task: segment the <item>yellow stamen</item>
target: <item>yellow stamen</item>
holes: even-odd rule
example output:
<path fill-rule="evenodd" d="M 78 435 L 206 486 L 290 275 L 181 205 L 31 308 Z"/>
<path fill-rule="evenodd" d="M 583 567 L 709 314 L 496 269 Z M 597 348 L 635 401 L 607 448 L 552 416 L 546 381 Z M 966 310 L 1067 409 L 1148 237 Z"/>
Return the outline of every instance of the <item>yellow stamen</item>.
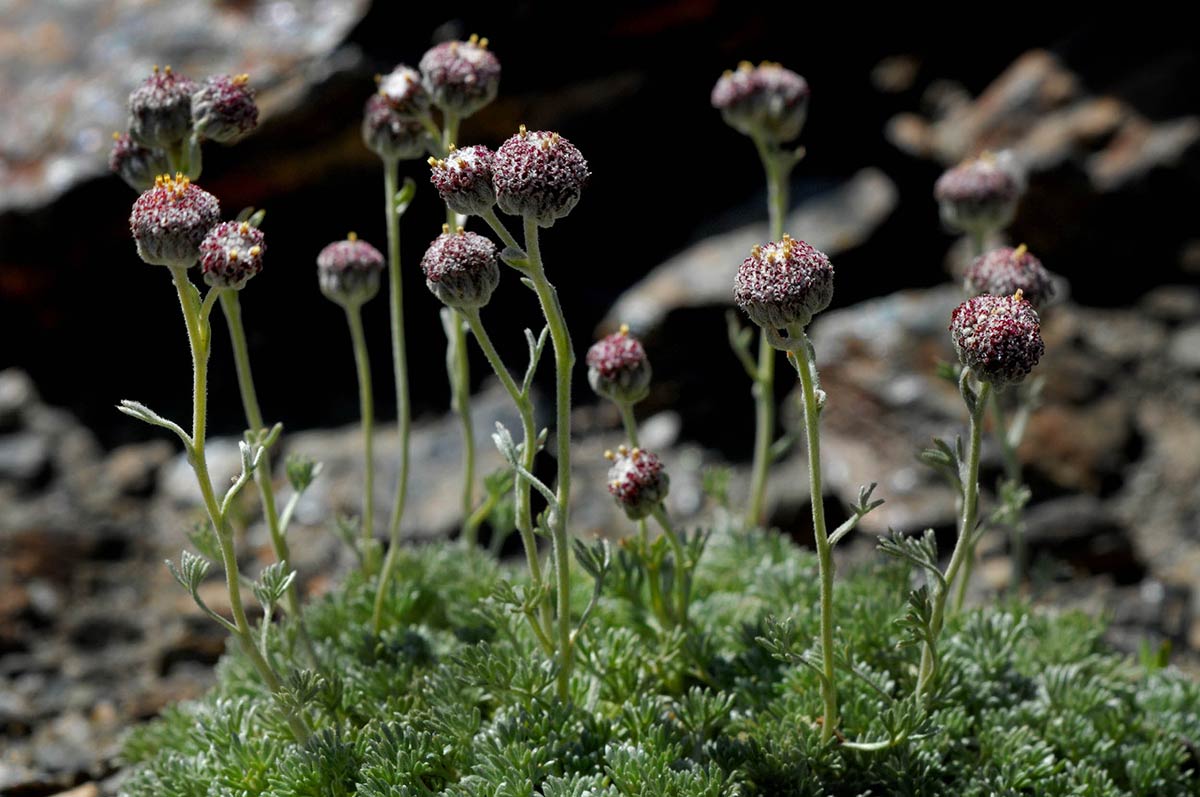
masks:
<path fill-rule="evenodd" d="M 249 82 L 250 77 L 248 73 L 242 73 L 233 77 L 231 82 L 235 85 L 239 86 L 243 86 Z"/>
<path fill-rule="evenodd" d="M 479 40 L 479 45 L 480 49 L 484 49 L 486 50 L 489 44 L 489 41 L 487 37 L 484 37 Z"/>
<path fill-rule="evenodd" d="M 239 254 L 237 249 L 235 248 L 229 250 L 227 254 L 228 260 L 232 262 L 237 262 Z"/>
<path fill-rule="evenodd" d="M 170 65 L 166 65 L 163 70 L 165 75 L 170 75 L 172 72 L 172 68 Z"/>
<path fill-rule="evenodd" d="M 1013 259 L 1019 259 L 1023 258 L 1026 254 L 1028 250 L 1026 244 L 1022 243 L 1013 251 L 1012 256 Z"/>
<path fill-rule="evenodd" d="M 742 72 L 748 72 L 753 70 L 753 64 L 746 60 L 744 60 L 738 63 L 738 70 Z"/>
<path fill-rule="evenodd" d="M 463 226 L 458 226 L 456 229 L 456 233 L 460 236 L 464 236 L 465 234 L 465 230 Z"/>
<path fill-rule="evenodd" d="M 605 450 L 603 454 L 605 459 L 611 461 L 615 459 L 615 456 L 612 450 Z"/>
<path fill-rule="evenodd" d="M 356 232 L 352 231 L 347 234 L 347 240 L 353 242 L 358 240 L 358 236 L 357 236 Z"/>
<path fill-rule="evenodd" d="M 518 134 L 521 138 L 525 138 L 527 135 L 527 127 L 522 123 L 519 127 Z"/>
<path fill-rule="evenodd" d="M 619 327 L 618 333 L 623 336 L 629 335 L 630 330 L 629 325 L 622 323 Z"/>
<path fill-rule="evenodd" d="M 436 157 L 430 156 L 427 161 L 428 165 L 435 168 L 438 164 L 438 160 Z"/>
<path fill-rule="evenodd" d="M 119 132 L 113 131 L 112 136 L 113 140 L 118 140 L 121 138 L 121 134 Z"/>
<path fill-rule="evenodd" d="M 456 149 L 456 145 L 453 143 L 449 143 L 448 146 L 448 152 L 454 152 Z"/>
<path fill-rule="evenodd" d="M 473 33 L 468 37 L 468 42 L 473 45 L 477 45 L 479 41 L 479 36 Z"/>
<path fill-rule="evenodd" d="M 1023 301 L 1023 289 L 1018 288 L 1015 293 L 1013 297 L 1014 301 Z"/>
<path fill-rule="evenodd" d="M 239 232 L 244 235 L 249 233 L 250 229 L 250 225 L 247 221 L 243 221 L 239 227 Z"/>
<path fill-rule="evenodd" d="M 260 246 L 256 245 L 249 248 L 249 253 L 251 257 L 257 257 L 261 254 L 262 250 Z"/>
<path fill-rule="evenodd" d="M 443 223 L 442 228 L 442 234 L 444 235 L 449 233 L 449 224 L 445 223 Z"/>

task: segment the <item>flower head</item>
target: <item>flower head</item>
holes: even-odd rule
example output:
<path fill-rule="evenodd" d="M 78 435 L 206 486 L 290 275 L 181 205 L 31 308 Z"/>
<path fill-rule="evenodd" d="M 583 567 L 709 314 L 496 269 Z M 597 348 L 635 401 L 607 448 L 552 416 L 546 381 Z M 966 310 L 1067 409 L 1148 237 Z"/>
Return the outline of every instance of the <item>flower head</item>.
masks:
<path fill-rule="evenodd" d="M 550 227 L 556 219 L 567 215 L 577 203 L 590 175 L 586 161 L 576 147 L 556 132 L 540 131 L 530 132 L 522 125 L 518 133 L 510 138 L 496 151 L 493 170 L 493 178 L 497 203 L 503 212 L 534 220 L 541 227 Z"/>
<path fill-rule="evenodd" d="M 736 70 L 727 70 L 717 82 L 711 93 L 711 104 L 721 112 L 726 123 L 746 135 L 762 137 L 773 143 L 788 142 L 798 137 L 806 120 L 810 89 L 804 78 L 779 64 L 765 61 L 756 67 L 744 60 Z"/>
<path fill-rule="evenodd" d="M 1040 319 L 1035 309 L 1018 291 L 1012 296 L 981 295 L 963 302 L 953 311 L 949 328 L 958 359 L 981 380 L 999 388 L 1022 381 L 1038 363 L 1045 349 L 1040 333 Z"/>
<path fill-rule="evenodd" d="M 160 150 L 146 147 L 133 140 L 129 134 L 113 133 L 114 142 L 108 160 L 110 171 L 118 175 L 129 185 L 137 191 L 144 191 L 155 185 L 155 178 L 169 170 L 165 154 Z"/>
<path fill-rule="evenodd" d="M 223 144 L 233 144 L 245 137 L 257 126 L 259 113 L 254 91 L 249 85 L 249 77 L 246 73 L 234 76 L 222 75 L 208 77 L 202 86 L 191 95 L 191 114 L 195 131 L 205 138 Z"/>
<path fill-rule="evenodd" d="M 394 111 L 402 117 L 408 119 L 418 119 L 429 111 L 430 97 L 423 84 L 421 74 L 416 70 L 405 65 L 399 65 L 391 72 L 378 78 L 378 94 L 385 98 Z"/>
<path fill-rule="evenodd" d="M 627 326 L 622 325 L 618 331 L 603 338 L 590 347 L 586 356 L 589 383 L 597 394 L 618 403 L 633 404 L 645 398 L 648 393 L 651 376 L 651 367 L 642 343 L 631 334 Z"/>
<path fill-rule="evenodd" d="M 669 491 L 669 477 L 660 459 L 656 454 L 637 448 L 629 449 L 622 445 L 616 453 L 609 451 L 604 454 L 612 463 L 608 473 L 608 490 L 630 519 L 638 520 L 649 516 L 667 496 Z"/>
<path fill-rule="evenodd" d="M 362 127 L 363 140 L 367 147 L 382 158 L 387 159 L 405 160 L 420 157 L 426 150 L 427 134 L 421 122 L 397 112 L 393 106 L 384 95 L 377 93 L 369 97 L 365 106 Z"/>
<path fill-rule="evenodd" d="M 452 211 L 466 215 L 478 215 L 492 208 L 496 200 L 493 182 L 493 168 L 495 153 L 485 146 L 473 146 L 457 150 L 450 144 L 451 150 L 445 158 L 429 158 L 428 162 L 431 168 L 431 181 L 438 191 L 441 198 Z"/>
<path fill-rule="evenodd" d="M 755 247 L 739 268 L 735 279 L 734 300 L 758 326 L 779 329 L 795 324 L 806 326 L 814 314 L 824 309 L 830 304 L 833 294 L 834 269 L 827 256 L 803 241 L 795 240 L 785 234 L 782 240 Z"/>
<path fill-rule="evenodd" d="M 381 272 L 384 267 L 384 258 L 378 250 L 366 242 L 358 239 L 355 233 L 351 232 L 346 239 L 329 244 L 318 254 L 317 261 L 319 282 L 322 292 L 333 301 L 348 307 L 359 305 L 375 296 L 379 289 Z"/>
<path fill-rule="evenodd" d="M 1021 188 L 1019 180 L 1009 165 L 990 153 L 985 153 L 979 157 L 966 161 L 942 174 L 935 184 L 934 195 L 939 204 L 941 218 L 951 228 L 968 233 L 979 234 L 1000 229 L 1010 223 L 1014 215 Z"/>
<path fill-rule="evenodd" d="M 501 68 L 499 61 L 488 48 L 488 39 L 472 35 L 468 41 L 451 41 L 437 45 L 426 52 L 419 63 L 424 85 L 434 103 L 443 110 L 464 117 L 470 116 L 494 100 L 498 92 Z"/>
<path fill-rule="evenodd" d="M 486 237 L 466 231 L 460 226 L 453 234 L 445 224 L 442 234 L 431 243 L 422 260 L 421 264 L 429 289 L 447 306 L 458 309 L 474 309 L 486 305 L 501 279 L 495 244 Z"/>
<path fill-rule="evenodd" d="M 213 287 L 240 290 L 248 280 L 262 270 L 264 254 L 266 250 L 264 233 L 247 222 L 230 221 L 218 224 L 211 229 L 200 244 L 200 266 L 205 283 Z"/>
<path fill-rule="evenodd" d="M 129 134 L 138 142 L 149 147 L 165 148 L 183 141 L 190 133 L 192 125 L 191 106 L 193 92 L 197 90 L 197 84 L 188 78 L 175 72 L 168 66 L 161 70 L 156 65 L 152 74 L 128 96 Z"/>
<path fill-rule="evenodd" d="M 158 265 L 190 267 L 196 263 L 200 255 L 199 248 L 207 233 L 220 219 L 219 201 L 213 195 L 201 189 L 180 173 L 173 178 L 166 175 L 157 177 L 154 186 L 142 193 L 134 203 L 130 219 L 131 233 L 136 242 L 138 254 L 145 262 Z"/>
<path fill-rule="evenodd" d="M 964 288 L 969 295 L 989 294 L 997 296 L 1011 295 L 1020 290 L 1027 301 L 1036 309 L 1043 307 L 1054 294 L 1054 287 L 1049 273 L 1038 258 L 1031 254 L 1025 246 L 1021 245 L 1015 249 L 1008 247 L 995 249 L 977 258 L 967 269 L 964 276 Z"/>

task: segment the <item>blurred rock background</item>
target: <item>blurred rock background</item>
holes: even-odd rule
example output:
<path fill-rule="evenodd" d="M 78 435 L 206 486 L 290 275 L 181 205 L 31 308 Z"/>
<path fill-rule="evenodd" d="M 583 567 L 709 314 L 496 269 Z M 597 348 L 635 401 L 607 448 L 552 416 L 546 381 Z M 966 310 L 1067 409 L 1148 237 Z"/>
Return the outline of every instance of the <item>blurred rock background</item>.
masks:
<path fill-rule="evenodd" d="M 869 557 L 874 535 L 887 529 L 953 531 L 950 496 L 912 456 L 933 435 L 953 435 L 964 423 L 955 392 L 932 375 L 937 360 L 951 358 L 944 321 L 959 296 L 950 281 L 965 253 L 939 225 L 931 185 L 943 167 L 982 149 L 1011 149 L 1028 171 L 1028 189 L 1010 233 L 1071 284 L 1067 299 L 1046 312 L 1046 397 L 1020 453 L 1035 495 L 1028 516 L 1036 598 L 1113 617 L 1112 641 L 1132 653 L 1169 642 L 1181 663 L 1200 649 L 1200 240 L 1194 199 L 1200 188 L 1200 57 L 1181 31 L 1005 16 L 959 30 L 797 14 L 793 19 L 727 2 L 617 2 L 564 14 L 551 4 L 423 6 L 349 0 L 92 0 L 0 0 L 0 793 L 42 795 L 72 787 L 109 792 L 120 728 L 202 690 L 224 641 L 161 567 L 198 515 L 176 444 L 113 410 L 119 398 L 138 398 L 170 418 L 188 414 L 189 361 L 168 275 L 137 260 L 126 227 L 132 191 L 104 171 L 110 132 L 123 128 L 124 96 L 158 62 L 192 75 L 249 71 L 265 112 L 261 130 L 235 148 L 207 147 L 203 182 L 231 216 L 244 206 L 267 207 L 268 268 L 242 295 L 263 411 L 288 427 L 283 446 L 327 461 L 292 543 L 307 591 L 326 589 L 343 558 L 327 528 L 334 511 L 354 512 L 358 495 L 355 376 L 340 312 L 315 290 L 315 252 L 350 229 L 382 246 L 379 164 L 359 142 L 359 114 L 373 77 L 445 38 L 486 34 L 505 67 L 500 101 L 465 123 L 462 142 L 497 145 L 519 125 L 560 130 L 587 155 L 595 178 L 576 211 L 544 235 L 544 250 L 581 354 L 594 336 L 624 320 L 644 335 L 657 379 L 642 412 L 646 444 L 660 450 L 672 471 L 672 510 L 697 523 L 707 516 L 700 485 L 705 466 L 733 463 L 732 499 L 740 504 L 754 421 L 747 383 L 725 340 L 725 317 L 735 265 L 765 232 L 762 174 L 751 144 L 724 126 L 707 101 L 714 78 L 742 58 L 779 60 L 805 75 L 813 88 L 806 159 L 795 172 L 790 232 L 830 252 L 839 272 L 834 308 L 813 326 L 830 405 L 824 418 L 828 505 L 835 518 L 862 482 L 878 481 L 886 504 L 844 552 L 848 559 Z M 438 311 L 415 265 L 442 217 L 420 161 L 404 168 L 423 188 L 402 229 L 420 469 L 405 530 L 421 538 L 454 530 L 459 435 L 448 406 Z M 579 369 L 578 532 L 619 533 L 622 528 L 603 491 L 601 452 L 620 440 L 612 408 L 593 402 Z M 218 324 L 210 389 L 215 472 L 242 428 L 235 381 Z M 801 541 L 810 536 L 803 451 L 793 451 L 772 476 L 772 521 Z M 531 296 L 507 280 L 486 312 L 503 355 L 514 364 L 525 356 L 519 329 L 537 319 Z M 486 469 L 498 466 L 486 434 L 507 405 L 475 357 L 477 434 Z M 999 542 L 987 549 L 976 597 L 985 601 L 1007 582 L 1008 556 Z M 366 310 L 377 373 L 388 369 L 386 307 L 381 299 Z M 250 572 L 270 560 L 266 536 L 247 502 L 245 566 Z M 391 493 L 391 434 L 380 430 L 380 507 Z M 994 484 L 1000 462 L 986 451 L 983 484 Z M 390 392 L 379 390 L 380 415 L 392 414 Z"/>

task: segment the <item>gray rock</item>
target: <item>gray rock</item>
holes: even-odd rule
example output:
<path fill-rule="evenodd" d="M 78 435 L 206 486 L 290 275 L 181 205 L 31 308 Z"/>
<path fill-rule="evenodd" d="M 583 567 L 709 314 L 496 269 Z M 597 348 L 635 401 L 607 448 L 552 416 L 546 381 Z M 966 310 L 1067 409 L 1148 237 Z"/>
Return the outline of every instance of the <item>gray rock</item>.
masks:
<path fill-rule="evenodd" d="M 168 64 L 199 81 L 212 73 L 249 72 L 257 89 L 264 120 L 301 100 L 305 83 L 322 81 L 328 69 L 322 65 L 368 8 L 366 0 L 291 0 L 287 2 L 221 5 L 217 10 L 185 0 L 129 5 L 113 0 L 68 4 L 35 2 L 9 3 L 5 13 L 6 39 L 0 51 L 6 90 L 0 97 L 0 161 L 10 168 L 0 168 L 0 212 L 45 204 L 81 180 L 105 172 L 111 133 L 126 127 L 126 98 L 133 87 L 147 76 L 152 64 Z M 39 47 L 35 58 L 25 49 L 35 42 L 53 41 L 55 45 Z"/>
<path fill-rule="evenodd" d="M 1168 354 L 1171 363 L 1177 367 L 1192 372 L 1200 372 L 1200 323 L 1193 323 L 1175 332 L 1170 342 Z"/>
<path fill-rule="evenodd" d="M 658 326 L 666 315 L 676 308 L 732 305 L 733 280 L 738 267 L 753 246 L 768 240 L 766 222 L 746 225 L 726 233 L 708 237 L 653 269 L 646 277 L 622 294 L 609 312 L 602 326 L 615 326 L 623 322 L 643 336 Z M 805 241 L 832 256 L 862 243 L 891 213 L 897 202 L 897 189 L 888 177 L 876 169 L 868 168 L 860 171 L 844 184 L 804 202 L 788 216 L 785 227 L 793 237 Z"/>
<path fill-rule="evenodd" d="M 29 483 L 44 475 L 50 463 L 50 444 L 45 436 L 32 432 L 19 432 L 0 436 L 0 482 L 7 481 L 22 483 Z"/>
<path fill-rule="evenodd" d="M 32 381 L 25 372 L 15 368 L 0 371 L 0 431 L 10 428 L 18 424 L 22 412 L 37 402 L 38 398 Z"/>

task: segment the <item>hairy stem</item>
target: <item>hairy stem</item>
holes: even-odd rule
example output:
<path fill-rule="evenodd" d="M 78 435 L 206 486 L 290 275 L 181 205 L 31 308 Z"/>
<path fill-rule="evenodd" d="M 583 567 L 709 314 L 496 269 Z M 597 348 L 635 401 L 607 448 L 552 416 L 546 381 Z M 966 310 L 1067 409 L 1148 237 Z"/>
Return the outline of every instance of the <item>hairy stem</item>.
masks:
<path fill-rule="evenodd" d="M 745 522 L 746 529 L 765 523 L 766 486 L 776 423 L 776 408 L 774 395 L 776 351 L 766 338 L 765 332 L 760 331 L 758 362 L 752 392 L 756 408 L 755 444 L 752 463 L 750 495 Z M 788 184 L 790 170 L 760 137 L 754 138 L 766 174 L 768 193 L 769 229 L 771 240 L 777 241 L 782 238 L 788 202 Z"/>
<path fill-rule="evenodd" d="M 527 472 L 532 472 L 536 451 L 537 434 L 533 412 L 533 403 L 522 392 L 509 373 L 483 325 L 478 309 L 472 309 L 463 312 L 471 331 L 497 376 L 510 396 L 520 415 L 523 429 L 522 466 Z M 531 507 L 531 485 L 518 473 L 515 478 L 515 499 L 516 503 L 515 522 L 525 550 L 532 585 L 537 590 L 544 584 L 533 526 Z M 551 629 L 548 606 L 543 602 L 543 621 L 546 631 Z"/>
<path fill-rule="evenodd" d="M 389 298 L 390 325 L 397 410 L 397 423 L 400 446 L 400 460 L 395 499 L 389 524 L 389 545 L 378 578 L 372 624 L 375 633 L 379 632 L 382 620 L 382 610 L 399 547 L 400 528 L 406 504 L 410 459 L 411 410 L 403 309 L 403 290 L 400 268 L 400 244 L 399 217 L 395 205 L 399 168 L 396 159 L 384 159 L 385 214 L 388 245 Z"/>
<path fill-rule="evenodd" d="M 558 677 L 559 699 L 569 699 L 569 682 L 573 653 L 571 629 L 569 577 L 570 549 L 568 534 L 569 525 L 568 518 L 571 483 L 571 443 L 570 439 L 572 371 L 575 359 L 570 336 L 556 291 L 546 277 L 540 251 L 537 222 L 527 218 L 524 223 L 526 249 L 530 264 L 530 276 L 549 327 L 555 356 L 556 381 L 557 504 L 555 508 L 552 532 L 557 590 L 558 629 L 561 661 Z"/>
<path fill-rule="evenodd" d="M 236 635 L 240 645 L 270 692 L 278 692 L 280 681 L 274 669 L 258 649 L 244 609 L 241 593 L 240 578 L 232 530 L 227 523 L 213 489 L 205 452 L 207 404 L 207 369 L 210 346 L 210 333 L 207 323 L 201 318 L 194 288 L 188 279 L 186 268 L 172 266 L 171 271 L 178 293 L 188 335 L 193 367 L 193 423 L 189 459 L 197 479 L 208 515 L 219 541 Z M 285 710 L 286 719 L 296 739 L 302 742 L 308 738 L 310 730 L 303 717 Z"/>
<path fill-rule="evenodd" d="M 688 606 L 689 600 L 687 580 L 688 563 L 686 553 L 679 535 L 675 531 L 661 502 L 653 511 L 652 515 L 659 524 L 670 545 L 675 559 L 674 574 L 674 593 L 677 625 L 686 629 L 688 622 Z"/>
<path fill-rule="evenodd" d="M 991 389 L 989 383 L 982 383 L 977 395 L 974 409 L 970 416 L 970 436 L 965 473 L 960 473 L 963 495 L 960 521 L 956 543 L 950 562 L 945 573 L 944 586 L 939 586 L 934 592 L 930 626 L 935 638 L 942 629 L 949 592 L 954 588 L 959 572 L 969 560 L 971 552 L 971 542 L 978 516 L 978 478 L 981 444 L 982 421 Z M 937 656 L 930 643 L 926 642 L 923 648 L 917 686 L 917 696 L 928 698 L 937 669 Z M 969 574 L 964 573 L 955 605 L 960 608 Z"/>
<path fill-rule="evenodd" d="M 820 460 L 819 415 L 813 372 L 815 365 L 809 358 L 810 347 L 803 329 L 788 330 L 793 337 L 801 338 L 803 344 L 794 351 L 795 365 L 802 387 L 813 525 L 819 565 L 821 646 L 823 671 L 822 692 L 824 711 L 821 739 L 825 743 L 831 738 L 838 723 L 838 703 L 835 678 L 833 611 L 833 589 L 834 569 L 831 544 L 828 537 L 822 497 L 822 478 Z"/>
<path fill-rule="evenodd" d="M 358 381 L 360 404 L 360 418 L 364 447 L 364 498 L 361 534 L 364 556 L 369 550 L 369 544 L 374 539 L 374 470 L 373 437 L 374 413 L 370 364 L 361 317 L 361 304 L 347 305 L 345 309 L 353 345 Z M 364 558 L 364 566 L 370 565 Z"/>
<path fill-rule="evenodd" d="M 221 291 L 220 299 L 232 345 L 240 394 L 248 427 L 255 435 L 266 428 L 255 388 L 241 313 L 239 292 L 234 290 Z M 280 521 L 272 478 L 270 452 L 264 449 L 255 476 L 272 545 L 277 561 L 292 563 L 288 541 Z M 297 588 L 294 580 L 285 593 L 285 606 L 289 615 L 295 619 L 302 643 L 314 665 L 320 665 L 315 648 L 305 628 L 301 614 Z"/>

